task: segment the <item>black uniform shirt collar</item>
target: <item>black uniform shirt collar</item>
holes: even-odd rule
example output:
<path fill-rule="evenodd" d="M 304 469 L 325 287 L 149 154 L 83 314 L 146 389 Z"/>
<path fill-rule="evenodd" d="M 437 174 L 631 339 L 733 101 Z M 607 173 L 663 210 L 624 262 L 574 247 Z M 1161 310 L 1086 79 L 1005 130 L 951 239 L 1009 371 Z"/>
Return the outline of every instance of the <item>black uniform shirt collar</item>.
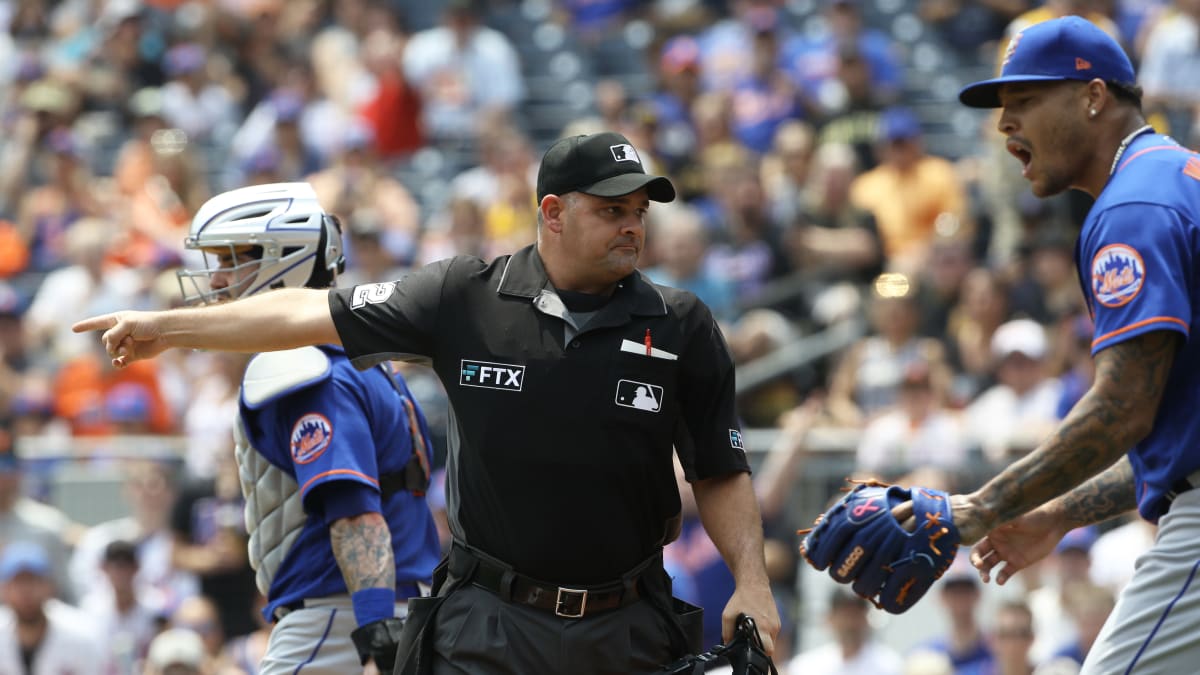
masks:
<path fill-rule="evenodd" d="M 499 283 L 498 292 L 503 295 L 530 298 L 536 298 L 545 290 L 554 290 L 535 245 L 530 245 L 512 254 L 507 262 Z M 662 316 L 667 313 L 665 301 L 660 292 L 636 269 L 619 283 L 609 306 L 618 305 L 631 315 L 652 316 Z"/>

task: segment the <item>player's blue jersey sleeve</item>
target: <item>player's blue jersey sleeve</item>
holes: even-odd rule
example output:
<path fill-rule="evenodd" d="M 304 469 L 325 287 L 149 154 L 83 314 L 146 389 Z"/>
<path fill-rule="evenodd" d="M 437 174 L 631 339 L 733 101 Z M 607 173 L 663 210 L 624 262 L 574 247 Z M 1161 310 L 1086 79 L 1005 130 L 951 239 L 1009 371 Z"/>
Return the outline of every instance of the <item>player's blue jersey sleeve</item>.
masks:
<path fill-rule="evenodd" d="M 311 508 L 310 497 L 316 487 L 335 481 L 358 482 L 376 491 L 375 510 L 378 510 L 378 470 L 375 453 L 375 441 L 372 437 L 368 420 L 363 412 L 368 402 L 360 400 L 359 390 L 349 386 L 342 378 L 336 376 L 276 402 L 275 418 L 288 433 L 290 458 L 305 506 Z"/>
<path fill-rule="evenodd" d="M 1091 227 L 1086 229 L 1079 243 L 1078 264 L 1082 285 L 1095 325 L 1092 353 L 1096 353 L 1112 345 L 1144 333 L 1161 330 L 1173 330 L 1188 336 L 1191 319 L 1191 290 L 1193 278 L 1193 246 L 1180 213 L 1168 207 L 1143 203 L 1127 203 L 1108 208 L 1095 217 Z"/>

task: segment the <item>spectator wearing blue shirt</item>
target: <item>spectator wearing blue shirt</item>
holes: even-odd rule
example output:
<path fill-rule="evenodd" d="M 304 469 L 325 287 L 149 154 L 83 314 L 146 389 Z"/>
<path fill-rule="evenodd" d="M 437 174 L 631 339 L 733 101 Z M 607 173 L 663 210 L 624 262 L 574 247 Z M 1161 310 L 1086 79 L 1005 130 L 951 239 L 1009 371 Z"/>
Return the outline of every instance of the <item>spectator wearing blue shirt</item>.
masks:
<path fill-rule="evenodd" d="M 985 675 L 992 672 L 994 657 L 979 625 L 977 616 L 981 595 L 981 584 L 977 574 L 969 563 L 967 553 L 963 551 L 939 581 L 940 598 L 949 628 L 949 634 L 935 638 L 921 647 L 925 650 L 942 653 L 948 656 L 955 675 Z"/>
<path fill-rule="evenodd" d="M 745 77 L 751 73 L 756 35 L 766 27 L 771 27 L 780 32 L 778 38 L 780 45 L 786 45 L 794 39 L 793 34 L 780 24 L 780 11 L 775 0 L 735 0 L 732 4 L 731 17 L 713 25 L 698 36 L 697 41 L 700 48 L 704 89 L 708 91 L 730 91 Z"/>
<path fill-rule="evenodd" d="M 706 304 L 719 321 L 728 322 L 735 318 L 735 306 L 732 286 L 723 278 L 714 274 L 706 262 L 708 255 L 708 237 L 699 215 L 688 206 L 664 210 L 654 226 L 651 243 L 658 264 L 645 271 L 653 282 L 692 292 Z"/>
<path fill-rule="evenodd" d="M 764 19 L 753 24 L 749 72 L 739 78 L 734 87 L 733 106 L 733 130 L 736 137 L 743 145 L 759 154 L 769 152 L 776 130 L 787 120 L 802 116 L 801 93 L 781 69 L 779 27 L 773 14 L 763 14 Z"/>
<path fill-rule="evenodd" d="M 893 41 L 881 31 L 865 27 L 856 0 L 825 0 L 824 22 L 825 29 L 813 37 L 806 36 L 791 38 L 784 48 L 784 59 L 789 72 L 799 86 L 822 106 L 832 110 L 845 95 L 836 80 L 839 48 L 846 45 L 855 45 L 870 67 L 872 87 L 885 101 L 896 99 L 903 82 L 903 72 Z"/>

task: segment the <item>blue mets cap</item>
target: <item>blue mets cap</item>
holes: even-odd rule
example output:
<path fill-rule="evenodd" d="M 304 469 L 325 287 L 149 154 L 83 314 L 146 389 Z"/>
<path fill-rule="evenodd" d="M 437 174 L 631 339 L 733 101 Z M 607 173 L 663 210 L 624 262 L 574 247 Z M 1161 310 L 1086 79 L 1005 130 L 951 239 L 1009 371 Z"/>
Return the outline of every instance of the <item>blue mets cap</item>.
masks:
<path fill-rule="evenodd" d="M 959 94 L 960 101 L 967 106 L 979 108 L 996 108 L 1001 106 L 998 96 L 998 89 L 1006 83 L 1068 80 L 1089 81 L 1096 79 L 1134 86 L 1135 78 L 1133 66 L 1121 46 L 1109 35 L 1087 20 L 1076 16 L 1068 16 L 1032 25 L 1013 36 L 1006 49 L 1000 76 L 968 85 Z"/>

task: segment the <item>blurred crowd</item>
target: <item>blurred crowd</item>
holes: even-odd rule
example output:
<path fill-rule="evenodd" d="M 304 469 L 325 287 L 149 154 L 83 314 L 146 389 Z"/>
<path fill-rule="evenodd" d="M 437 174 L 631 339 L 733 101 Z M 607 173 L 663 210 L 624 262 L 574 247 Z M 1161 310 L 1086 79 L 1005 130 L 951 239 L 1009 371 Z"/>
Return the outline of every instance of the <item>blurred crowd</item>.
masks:
<path fill-rule="evenodd" d="M 74 320 L 117 309 L 176 307 L 181 297 L 175 270 L 192 262 L 182 245 L 192 213 L 207 197 L 239 185 L 305 179 L 345 225 L 348 265 L 342 285 L 397 278 L 415 266 L 460 253 L 489 257 L 512 251 L 535 238 L 534 178 L 541 153 L 556 137 L 611 128 L 629 137 L 651 170 L 672 177 L 682 199 L 653 209 L 642 267 L 654 281 L 694 291 L 721 321 L 740 371 L 739 403 L 747 428 L 769 431 L 756 476 L 769 539 L 768 560 L 783 608 L 795 673 L 1069 673 L 1078 664 L 1153 530 L 1136 520 L 1072 534 L 1046 563 L 997 590 L 956 567 L 921 606 L 938 635 L 890 631 L 863 602 L 820 585 L 795 557 L 795 532 L 836 493 L 842 476 L 803 481 L 827 456 L 841 456 L 853 474 L 966 491 L 1035 446 L 1090 385 L 1092 332 L 1073 262 L 1074 237 L 1089 205 L 1080 193 L 1041 201 L 1030 194 L 987 114 L 966 112 L 955 101 L 956 86 L 994 70 L 1008 37 L 1022 26 L 1065 14 L 1082 14 L 1119 38 L 1139 68 L 1145 108 L 1157 128 L 1194 147 L 1200 143 L 1200 0 L 0 0 L 0 573 L 0 673 L 27 673 L 35 651 L 77 673 L 254 673 L 268 633 L 247 563 L 231 431 L 245 356 L 177 351 L 115 371 L 94 336 L 71 333 Z M 668 554 L 678 591 L 709 609 L 708 642 L 719 641 L 719 615 L 733 581 L 691 512 Z M 126 516 L 97 524 L 53 508 L 54 470 L 68 463 L 121 466 Z M 434 426 L 444 436 L 446 401 L 430 372 L 404 369 Z M 110 438 L 176 438 L 178 452 L 132 459 Z M 17 455 L 31 438 L 68 459 Z M 816 623 L 820 641 L 799 640 Z"/>

